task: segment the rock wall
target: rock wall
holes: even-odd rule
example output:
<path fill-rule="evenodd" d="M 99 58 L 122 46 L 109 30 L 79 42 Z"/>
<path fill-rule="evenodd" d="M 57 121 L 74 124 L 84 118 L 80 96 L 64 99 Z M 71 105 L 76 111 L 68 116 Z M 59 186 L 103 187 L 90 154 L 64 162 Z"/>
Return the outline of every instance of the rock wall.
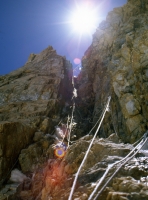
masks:
<path fill-rule="evenodd" d="M 87 108 L 87 115 L 90 115 L 89 111 L 93 112 L 93 122 L 96 122 L 100 115 L 108 96 L 112 96 L 110 107 L 110 111 L 106 116 L 101 129 L 100 134 L 101 136 L 106 137 L 115 131 L 124 142 L 130 142 L 132 143 L 142 136 L 144 132 L 148 129 L 148 22 L 148 4 L 147 0 L 130 0 L 122 7 L 116 8 L 108 14 L 106 20 L 101 23 L 93 36 L 93 42 L 86 52 L 82 60 L 82 70 L 77 80 L 76 84 L 78 91 L 78 99 L 77 103 L 81 109 Z"/>
<path fill-rule="evenodd" d="M 147 186 L 148 176 L 148 157 L 144 157 L 148 152 L 143 150 L 139 153 L 134 158 L 130 157 L 125 158 L 126 155 L 134 149 L 133 145 L 121 143 L 121 142 L 116 134 L 112 134 L 107 138 L 96 138 L 81 171 L 80 172 L 73 195 L 72 199 L 79 200 L 88 200 L 90 197 L 96 186 L 106 172 L 109 171 L 104 178 L 102 184 L 100 185 L 92 199 L 97 195 L 113 174 L 115 175 L 108 184 L 106 188 L 102 191 L 97 200 L 147 200 L 148 198 Z M 32 200 L 36 199 L 41 200 L 47 200 L 51 199 L 56 200 L 60 199 L 63 200 L 68 200 L 75 176 L 75 175 L 82 161 L 92 139 L 92 135 L 86 135 L 71 145 L 63 159 L 57 159 L 49 157 L 47 161 L 42 164 L 38 169 L 34 169 L 33 173 L 26 174 L 27 176 L 23 183 L 15 184 L 11 182 L 0 190 L 0 199 L 4 200 L 8 199 L 13 200 L 25 200 L 29 199 Z M 40 154 L 39 150 L 36 154 L 37 147 L 32 145 L 28 149 L 22 150 L 22 154 L 28 151 L 28 159 L 30 154 L 33 157 Z M 31 167 L 31 163 L 27 158 L 25 168 Z M 123 158 L 128 160 L 125 165 L 121 166 L 123 163 Z M 40 158 L 38 162 L 42 160 Z"/>
<path fill-rule="evenodd" d="M 50 46 L 38 55 L 32 54 L 30 56 L 27 63 L 21 68 L 9 74 L 4 76 L 0 76 L 0 177 L 1 183 L 5 181 L 9 176 L 10 169 L 14 167 L 18 160 L 18 157 L 22 149 L 26 148 L 32 141 L 35 132 L 40 132 L 44 134 L 51 131 L 55 125 L 57 125 L 61 117 L 63 110 L 67 109 L 66 105 L 70 104 L 72 93 L 73 88 L 72 83 L 72 67 L 70 63 L 64 57 L 57 55 L 55 50 Z"/>
<path fill-rule="evenodd" d="M 108 97 L 111 96 L 110 111 L 106 115 L 100 130 L 99 135 L 107 138 L 96 138 L 80 173 L 74 190 L 73 199 L 78 200 L 87 200 L 90 196 L 96 185 L 110 167 L 107 175 L 98 189 L 96 193 L 100 192 L 103 185 L 106 184 L 110 177 L 114 174 L 114 176 L 97 199 L 112 200 L 118 199 L 131 200 L 148 200 L 148 194 L 147 190 L 148 174 L 148 143 L 145 144 L 141 151 L 138 146 L 134 152 L 134 145 L 121 142 L 128 142 L 132 143 L 139 138 L 147 130 L 148 122 L 147 106 L 148 102 L 148 22 L 148 2 L 143 0 L 129 0 L 127 4 L 120 8 L 116 8 L 108 15 L 106 20 L 100 24 L 94 35 L 92 44 L 85 53 L 82 62 L 83 66 L 81 74 L 75 80 L 75 84 L 78 93 L 78 97 L 72 99 L 75 103 L 72 133 L 73 137 L 69 147 L 64 153 L 63 159 L 55 156 L 53 147 L 54 139 L 51 139 L 49 134 L 54 130 L 54 126 L 58 124 L 61 120 L 67 122 L 67 115 L 70 122 L 73 108 L 70 111 L 71 103 L 71 98 L 73 90 L 72 79 L 72 70 L 71 65 L 65 58 L 58 55 L 52 47 L 49 47 L 38 55 L 31 54 L 25 66 L 5 76 L 0 76 L 0 184 L 0 200 L 27 200 L 68 199 L 75 176 L 90 144 L 92 140 L 93 135 L 87 135 L 90 129 L 100 116 Z M 27 177 L 22 183 L 13 183 L 9 181 L 5 183 L 10 176 L 10 172 L 14 167 L 18 167 Z M 131 150 L 133 154 L 139 149 L 136 156 L 125 157 Z"/>

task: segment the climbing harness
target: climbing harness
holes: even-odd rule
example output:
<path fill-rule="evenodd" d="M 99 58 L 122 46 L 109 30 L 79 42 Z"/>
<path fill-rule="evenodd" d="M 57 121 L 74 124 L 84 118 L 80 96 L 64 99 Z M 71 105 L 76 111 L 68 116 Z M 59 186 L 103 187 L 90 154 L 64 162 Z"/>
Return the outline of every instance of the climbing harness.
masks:
<path fill-rule="evenodd" d="M 96 131 L 92 140 L 88 148 L 88 150 L 87 150 L 82 162 L 76 174 L 72 187 L 68 200 L 72 200 L 72 198 L 76 184 L 78 177 L 84 163 L 85 162 L 91 147 L 93 143 L 100 128 L 106 113 L 109 109 L 109 105 L 111 98 L 109 95 L 108 100 L 106 104 L 105 108 L 102 114 L 101 120 Z M 96 124 L 95 125 L 96 127 Z"/>
<path fill-rule="evenodd" d="M 144 140 L 140 141 L 140 142 L 126 157 L 119 161 L 109 165 L 106 171 L 102 177 L 99 181 L 95 188 L 91 194 L 88 200 L 97 200 L 97 199 L 103 191 L 114 177 L 124 165 L 136 155 L 148 140 L 148 131 L 143 135 L 142 139 Z M 93 197 L 97 191 L 99 187 L 102 183 L 106 177 L 111 168 L 112 168 L 117 165 L 118 167 L 117 168 L 110 178 L 109 178 L 102 188 L 101 188 L 97 194 L 93 199 Z M 118 164 L 119 164 L 120 164 L 119 167 Z"/>

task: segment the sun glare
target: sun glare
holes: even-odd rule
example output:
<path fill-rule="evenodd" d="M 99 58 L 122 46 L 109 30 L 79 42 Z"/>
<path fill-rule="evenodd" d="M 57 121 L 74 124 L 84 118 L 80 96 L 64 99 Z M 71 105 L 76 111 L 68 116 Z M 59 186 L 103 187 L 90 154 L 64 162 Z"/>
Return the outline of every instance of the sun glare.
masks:
<path fill-rule="evenodd" d="M 74 32 L 75 31 L 82 34 L 86 33 L 90 33 L 91 34 L 95 31 L 97 24 L 96 25 L 97 21 L 96 12 L 94 8 L 87 6 L 89 5 L 84 5 L 86 6 L 81 6 L 77 7 L 77 9 L 72 13 L 71 22 Z"/>

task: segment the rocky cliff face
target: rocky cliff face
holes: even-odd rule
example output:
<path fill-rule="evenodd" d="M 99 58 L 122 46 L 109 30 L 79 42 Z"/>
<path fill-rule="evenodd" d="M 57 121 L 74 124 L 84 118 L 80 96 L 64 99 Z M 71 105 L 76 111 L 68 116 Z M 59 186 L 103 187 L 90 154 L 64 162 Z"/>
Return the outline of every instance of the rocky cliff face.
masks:
<path fill-rule="evenodd" d="M 70 102 L 72 94 L 72 66 L 64 57 L 58 56 L 53 48 L 49 46 L 49 47 L 38 55 L 31 54 L 27 63 L 21 68 L 5 76 L 0 76 L 0 179 L 2 182 L 9 177 L 8 173 L 17 161 L 21 150 L 31 143 L 32 140 L 35 133 L 36 132 L 48 133 L 52 130 L 54 126 L 58 124 L 61 117 L 62 112 Z"/>
<path fill-rule="evenodd" d="M 143 0 L 129 0 L 125 6 L 118 8 L 116 8 L 108 14 L 106 20 L 101 23 L 93 36 L 93 40 L 92 44 L 85 53 L 82 62 L 83 67 L 77 82 L 78 95 L 79 99 L 78 104 L 84 106 L 93 111 L 93 121 L 95 122 L 98 118 L 106 100 L 109 95 L 112 97 L 110 109 L 110 114 L 107 115 L 104 121 L 100 134 L 101 136 L 106 137 L 113 132 L 117 133 L 124 142 L 133 142 L 139 138 L 148 127 L 148 96 L 147 98 L 148 90 L 148 16 L 148 2 Z"/>
<path fill-rule="evenodd" d="M 98 135 L 104 138 L 96 138 L 79 175 L 72 199 L 77 200 L 86 200 L 90 199 L 105 200 L 148 200 L 148 194 L 147 190 L 148 182 L 148 140 L 140 152 L 141 143 L 134 149 L 135 145 L 126 143 L 132 143 L 139 139 L 146 131 L 148 127 L 148 116 L 147 112 L 148 96 L 148 4 L 147 0 L 129 0 L 127 4 L 120 8 L 115 8 L 99 26 L 94 35 L 92 44 L 85 53 L 82 61 L 83 67 L 79 77 L 75 79 L 75 87 L 77 88 L 78 96 L 73 92 L 72 75 L 72 69 L 71 65 L 65 58 L 58 55 L 52 47 L 49 47 L 38 55 L 31 54 L 25 66 L 5 76 L 0 76 L 0 184 L 0 200 L 60 200 L 66 200 L 68 199 L 75 176 L 91 141 L 93 136 L 87 134 L 99 118 L 106 103 L 108 96 L 111 96 L 110 111 L 106 113 L 102 126 Z M 53 138 L 54 126 L 59 125 L 61 123 L 70 124 L 68 131 L 73 127 L 71 137 L 72 140 L 69 147 L 64 153 L 63 158 L 57 158 L 53 148 Z M 11 171 L 17 167 L 27 176 L 16 174 L 15 180 L 25 179 L 20 183 L 12 183 L 9 179 Z M 95 187 L 100 180 L 103 180 L 92 199 L 90 196 Z M 101 189 L 110 179 L 110 182 L 105 186 L 104 190 Z M 98 198 L 94 197 L 102 190 Z M 148 134 L 144 136 L 143 141 L 147 138 Z M 131 152 L 130 156 L 126 157 L 129 152 Z M 107 172 L 107 177 L 103 175 Z M 59 155 L 62 152 L 60 148 Z M 139 151 L 136 155 L 137 148 Z"/>

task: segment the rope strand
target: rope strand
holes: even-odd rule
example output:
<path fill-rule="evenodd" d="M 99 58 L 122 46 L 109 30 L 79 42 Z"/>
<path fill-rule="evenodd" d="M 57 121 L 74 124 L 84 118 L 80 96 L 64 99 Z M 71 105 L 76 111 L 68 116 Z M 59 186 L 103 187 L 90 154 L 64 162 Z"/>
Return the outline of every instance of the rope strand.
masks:
<path fill-rule="evenodd" d="M 144 136 L 146 135 L 144 134 L 143 138 L 142 136 L 143 140 L 126 156 L 126 157 L 119 161 L 108 166 L 108 167 L 102 178 L 100 180 L 91 194 L 88 200 L 91 200 L 99 187 L 105 178 L 111 168 L 112 168 L 116 165 L 120 163 L 122 164 L 116 169 L 116 170 L 113 174 L 104 185 L 94 199 L 95 200 L 97 199 L 109 183 L 121 168 L 123 166 L 138 153 L 145 143 L 147 142 L 148 138 L 146 139 Z M 137 148 L 137 150 L 134 154 L 134 152 Z M 134 155 L 131 155 L 132 154 Z"/>
<path fill-rule="evenodd" d="M 107 110 L 108 110 L 109 105 L 111 97 L 109 95 L 108 100 L 103 113 L 102 116 L 102 118 L 97 129 L 93 138 L 88 148 L 88 150 L 87 150 L 82 162 L 76 174 L 72 187 L 68 200 L 72 200 L 72 198 L 76 184 L 78 177 L 84 163 L 85 162 L 91 147 L 94 141 L 94 139 L 95 139 L 97 134 L 99 130 L 105 115 Z"/>

